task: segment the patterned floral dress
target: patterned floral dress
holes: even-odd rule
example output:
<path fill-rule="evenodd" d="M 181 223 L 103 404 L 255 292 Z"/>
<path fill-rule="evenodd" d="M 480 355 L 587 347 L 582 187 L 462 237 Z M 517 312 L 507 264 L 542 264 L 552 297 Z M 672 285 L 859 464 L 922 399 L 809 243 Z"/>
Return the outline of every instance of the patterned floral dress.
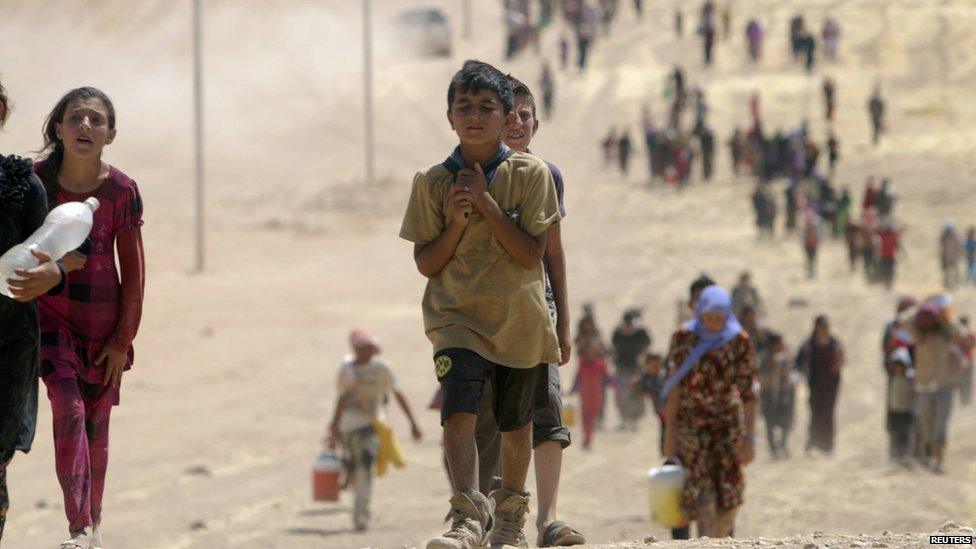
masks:
<path fill-rule="evenodd" d="M 744 500 L 744 474 L 736 451 L 744 433 L 744 403 L 756 399 L 757 372 L 754 347 L 746 333 L 741 333 L 726 344 L 705 354 L 677 388 L 680 392 L 678 417 L 675 425 L 680 455 L 687 472 L 682 506 L 693 521 L 698 518 L 696 501 L 703 492 L 714 491 L 717 509 L 727 510 L 740 506 Z M 680 330 L 673 335 L 667 368 L 667 375 L 674 373 L 689 355 L 697 342 L 698 336 L 692 332 Z"/>

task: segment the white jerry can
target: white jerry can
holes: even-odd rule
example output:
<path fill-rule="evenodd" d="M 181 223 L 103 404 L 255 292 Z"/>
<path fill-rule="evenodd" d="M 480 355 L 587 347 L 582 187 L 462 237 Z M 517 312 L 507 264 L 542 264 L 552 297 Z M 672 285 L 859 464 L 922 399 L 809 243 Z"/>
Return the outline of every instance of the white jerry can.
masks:
<path fill-rule="evenodd" d="M 648 475 L 649 482 L 648 489 L 648 497 L 650 517 L 652 522 L 668 528 L 676 528 L 685 526 L 689 523 L 682 507 L 682 497 L 686 475 L 686 471 L 680 462 L 674 464 L 665 462 L 664 464 L 649 470 Z"/>

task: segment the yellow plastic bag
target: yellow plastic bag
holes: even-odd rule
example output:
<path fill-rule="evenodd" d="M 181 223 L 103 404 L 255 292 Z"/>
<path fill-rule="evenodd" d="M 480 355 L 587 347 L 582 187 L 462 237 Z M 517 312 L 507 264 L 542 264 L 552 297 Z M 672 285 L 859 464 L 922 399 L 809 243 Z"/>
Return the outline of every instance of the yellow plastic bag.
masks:
<path fill-rule="evenodd" d="M 575 426 L 576 414 L 576 407 L 574 403 L 564 403 L 562 410 L 562 421 L 564 426 L 569 427 Z"/>
<path fill-rule="evenodd" d="M 390 464 L 399 469 L 405 468 L 404 454 L 400 443 L 391 427 L 378 419 L 373 419 L 373 427 L 377 434 L 379 441 L 379 448 L 376 462 L 377 472 L 377 476 L 384 476 Z"/>

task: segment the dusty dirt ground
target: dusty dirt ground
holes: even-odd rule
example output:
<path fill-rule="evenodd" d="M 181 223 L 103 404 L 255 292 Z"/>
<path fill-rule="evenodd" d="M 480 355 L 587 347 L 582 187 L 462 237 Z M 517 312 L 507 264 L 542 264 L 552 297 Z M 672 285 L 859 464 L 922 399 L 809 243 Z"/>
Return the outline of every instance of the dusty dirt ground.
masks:
<path fill-rule="evenodd" d="M 396 238 L 413 171 L 444 159 L 454 142 L 444 116 L 446 83 L 465 57 L 501 62 L 501 16 L 497 2 L 477 2 L 474 36 L 446 60 L 400 58 L 387 24 L 408 1 L 377 0 L 376 116 L 381 183 L 363 186 L 358 3 L 206 2 L 208 268 L 193 276 L 189 3 L 0 0 L 0 73 L 17 105 L 0 143 L 4 152 L 26 154 L 40 147 L 40 123 L 62 92 L 82 84 L 101 86 L 117 101 L 120 134 L 106 159 L 137 179 L 145 199 L 149 282 L 135 368 L 125 376 L 122 404 L 114 413 L 104 527 L 109 548 L 409 548 L 440 532 L 448 498 L 435 414 L 424 409 L 436 386 L 419 312 L 424 281 L 412 264 L 409 244 Z M 729 286 L 742 269 L 751 269 L 769 307 L 768 323 L 797 347 L 820 311 L 829 314 L 849 356 L 840 398 L 838 448 L 833 458 L 802 456 L 807 414 L 801 391 L 791 461 L 772 461 L 763 443 L 748 472 L 747 503 L 740 509 L 736 541 L 697 541 L 697 547 L 789 546 L 919 547 L 947 521 L 976 526 L 976 415 L 973 407 L 954 409 L 945 477 L 902 470 L 887 464 L 879 340 L 898 293 L 926 294 L 940 286 L 935 241 L 944 218 L 970 225 L 976 200 L 975 7 L 969 0 L 734 1 L 735 36 L 718 46 L 716 66 L 705 72 L 696 38 L 675 39 L 671 25 L 674 2 L 658 0 L 639 23 L 626 5 L 612 36 L 596 44 L 590 71 L 558 73 L 557 116 L 543 126 L 533 150 L 563 168 L 568 188 L 564 238 L 568 253 L 572 312 L 593 301 L 601 328 L 608 333 L 625 307 L 641 306 L 661 353 L 675 322 L 675 303 L 702 268 Z M 890 176 L 900 197 L 896 215 L 908 228 L 905 258 L 892 294 L 847 272 L 843 246 L 832 242 L 823 249 L 818 280 L 806 281 L 797 237 L 758 242 L 751 224 L 751 181 L 732 178 L 725 144 L 719 147 L 717 179 L 681 193 L 647 185 L 643 156 L 637 155 L 629 178 L 603 169 L 597 144 L 611 125 L 627 125 L 636 139 L 641 105 L 648 101 L 658 122 L 665 118 L 661 89 L 674 62 L 707 91 L 720 143 L 748 119 L 748 96 L 760 90 L 767 127 L 788 129 L 807 118 L 817 139 L 826 140 L 819 89 L 826 73 L 838 80 L 837 129 L 843 151 L 836 182 L 860 196 L 867 175 Z M 378 334 L 426 433 L 422 444 L 406 444 L 408 466 L 376 482 L 371 531 L 352 533 L 349 498 L 333 506 L 310 501 L 309 470 L 334 401 L 333 381 L 349 328 L 367 325 Z M 559 513 L 598 547 L 640 547 L 646 538 L 667 539 L 667 532 L 647 520 L 645 474 L 657 462 L 657 423 L 646 417 L 638 434 L 616 433 L 612 414 L 590 453 L 574 445 L 566 452 Z M 44 396 L 35 450 L 15 459 L 9 472 L 13 500 L 3 547 L 26 549 L 55 547 L 67 534 L 53 464 L 49 407 Z M 842 58 L 807 74 L 787 60 L 786 24 L 796 10 L 818 27 L 829 10 L 843 25 Z M 865 104 L 876 81 L 881 83 L 889 102 L 891 132 L 877 149 L 870 146 Z M 746 62 L 741 28 L 755 14 L 767 28 L 766 60 L 755 68 Z M 531 53 L 503 66 L 531 84 L 537 83 L 540 59 Z M 956 293 L 960 311 L 976 310 L 976 294 L 968 287 Z M 558 28 L 542 36 L 542 55 L 554 60 Z M 460 2 L 431 0 L 440 6 L 458 23 Z M 405 418 L 393 410 L 394 426 L 405 436 Z M 562 369 L 567 387 L 576 363 Z"/>

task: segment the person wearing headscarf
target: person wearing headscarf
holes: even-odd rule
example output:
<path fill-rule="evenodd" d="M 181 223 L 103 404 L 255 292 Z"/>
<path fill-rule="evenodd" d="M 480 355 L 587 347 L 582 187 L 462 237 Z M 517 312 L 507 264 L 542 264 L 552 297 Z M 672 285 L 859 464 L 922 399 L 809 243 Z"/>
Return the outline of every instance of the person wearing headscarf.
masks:
<path fill-rule="evenodd" d="M 905 347 L 912 351 L 912 341 L 910 335 L 903 329 L 899 327 L 899 316 L 909 309 L 917 305 L 916 299 L 910 295 L 903 295 L 898 298 L 895 316 L 886 322 L 883 331 L 882 346 L 881 344 L 882 355 L 886 360 L 882 361 L 886 367 L 888 363 L 887 359 L 896 348 L 901 347 Z"/>
<path fill-rule="evenodd" d="M 944 472 L 943 458 L 947 443 L 948 425 L 952 407 L 953 391 L 959 384 L 967 363 L 959 347 L 973 344 L 961 325 L 954 317 L 952 298 L 949 294 L 939 294 L 926 299 L 918 306 L 907 309 L 898 316 L 898 327 L 907 331 L 914 343 L 915 390 L 914 407 L 919 458 L 923 465 L 940 474 Z"/>
<path fill-rule="evenodd" d="M 702 290 L 695 307 L 695 317 L 673 335 L 666 367 L 667 377 L 661 392 L 666 408 L 665 456 L 671 459 L 680 459 L 687 471 L 682 505 L 688 517 L 698 523 L 698 535 L 715 538 L 732 535 L 737 508 L 743 504 L 745 483 L 743 467 L 752 461 L 755 453 L 755 434 L 757 370 L 754 347 L 733 312 L 731 299 L 727 291 L 713 284 Z"/>
<path fill-rule="evenodd" d="M 809 435 L 806 448 L 808 454 L 814 447 L 831 454 L 834 448 L 835 428 L 834 415 L 841 378 L 841 370 L 844 363 L 844 350 L 840 341 L 831 334 L 829 321 L 826 316 L 821 315 L 816 318 L 813 333 L 800 349 L 796 361 L 798 369 L 806 375 L 809 389 L 810 420 Z"/>
<path fill-rule="evenodd" d="M 393 395 L 409 421 L 413 439 L 418 442 L 422 436 L 405 395 L 397 386 L 391 365 L 380 356 L 381 348 L 377 339 L 369 332 L 363 329 L 353 329 L 349 336 L 351 352 L 342 359 L 337 378 L 337 403 L 325 442 L 331 449 L 341 444 L 347 481 L 354 486 L 353 523 L 356 532 L 368 530 L 371 515 L 370 504 L 374 472 L 383 456 L 380 430 L 389 430 L 385 404 Z"/>
<path fill-rule="evenodd" d="M 688 301 L 679 300 L 678 305 L 678 313 L 677 317 L 678 327 L 682 327 L 694 319 L 694 312 L 700 296 L 704 289 L 715 284 L 714 280 L 712 280 L 710 276 L 703 272 L 691 284 L 689 288 L 689 296 Z"/>

